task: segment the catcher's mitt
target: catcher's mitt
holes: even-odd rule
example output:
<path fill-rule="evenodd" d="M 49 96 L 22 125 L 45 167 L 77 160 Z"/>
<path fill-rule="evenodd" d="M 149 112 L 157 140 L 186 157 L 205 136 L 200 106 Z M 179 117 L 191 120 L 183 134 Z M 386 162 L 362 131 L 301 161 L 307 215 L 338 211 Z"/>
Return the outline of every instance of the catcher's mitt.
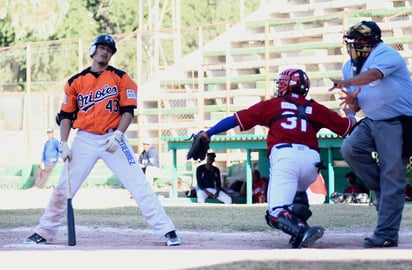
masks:
<path fill-rule="evenodd" d="M 199 160 L 201 161 L 205 159 L 207 152 L 209 148 L 209 140 L 201 135 L 204 131 L 199 131 L 196 135 L 194 134 L 188 139 L 193 141 L 190 148 L 187 154 L 187 160 L 191 159 L 192 158 L 195 160 Z"/>

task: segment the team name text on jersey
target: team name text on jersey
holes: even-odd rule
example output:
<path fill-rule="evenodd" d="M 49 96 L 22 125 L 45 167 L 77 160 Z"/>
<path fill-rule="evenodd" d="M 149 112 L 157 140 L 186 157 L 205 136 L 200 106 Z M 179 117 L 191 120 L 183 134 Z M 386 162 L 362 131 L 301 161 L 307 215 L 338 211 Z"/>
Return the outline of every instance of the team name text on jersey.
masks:
<path fill-rule="evenodd" d="M 77 101 L 79 109 L 85 112 L 86 112 L 97 103 L 98 103 L 110 97 L 118 95 L 118 90 L 116 86 L 111 87 L 107 85 L 106 85 L 102 88 L 104 89 L 98 89 L 94 91 L 96 92 L 90 91 L 88 95 L 84 95 L 80 94 L 77 97 Z"/>

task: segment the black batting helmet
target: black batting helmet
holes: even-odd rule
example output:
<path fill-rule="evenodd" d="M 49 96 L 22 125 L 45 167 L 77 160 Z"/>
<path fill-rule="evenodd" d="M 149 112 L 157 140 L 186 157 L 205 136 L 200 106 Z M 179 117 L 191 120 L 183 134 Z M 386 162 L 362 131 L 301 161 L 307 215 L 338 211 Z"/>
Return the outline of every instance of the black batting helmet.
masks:
<path fill-rule="evenodd" d="M 90 46 L 89 51 L 89 56 L 92 58 L 96 50 L 96 46 L 99 44 L 104 44 L 110 47 L 114 56 L 117 50 L 115 41 L 113 37 L 107 34 L 101 34 L 94 39 Z"/>

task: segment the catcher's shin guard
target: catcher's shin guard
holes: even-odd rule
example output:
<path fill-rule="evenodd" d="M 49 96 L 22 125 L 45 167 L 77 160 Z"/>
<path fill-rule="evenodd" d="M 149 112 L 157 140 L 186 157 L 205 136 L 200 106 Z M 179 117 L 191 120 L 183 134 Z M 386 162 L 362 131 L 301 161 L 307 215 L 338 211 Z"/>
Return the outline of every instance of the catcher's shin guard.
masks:
<path fill-rule="evenodd" d="M 295 203 L 289 207 L 290 211 L 298 218 L 304 222 L 306 223 L 309 218 L 311 217 L 312 213 L 310 209 L 305 205 L 297 203 Z"/>
<path fill-rule="evenodd" d="M 317 240 L 323 236 L 324 230 L 322 227 L 310 227 L 304 222 L 297 217 L 291 212 L 286 209 L 278 213 L 276 217 L 269 215 L 267 211 L 265 218 L 267 223 L 270 227 L 282 230 L 284 232 L 292 236 L 291 240 L 289 241 L 289 245 L 293 248 L 305 248 L 309 247 Z"/>
<path fill-rule="evenodd" d="M 304 231 L 308 228 L 307 224 L 300 220 L 291 212 L 286 209 L 279 211 L 279 213 L 275 216 L 269 215 L 267 212 L 266 216 L 266 220 L 270 227 L 275 228 L 281 230 L 287 234 L 288 234 L 295 237 L 301 237 Z"/>

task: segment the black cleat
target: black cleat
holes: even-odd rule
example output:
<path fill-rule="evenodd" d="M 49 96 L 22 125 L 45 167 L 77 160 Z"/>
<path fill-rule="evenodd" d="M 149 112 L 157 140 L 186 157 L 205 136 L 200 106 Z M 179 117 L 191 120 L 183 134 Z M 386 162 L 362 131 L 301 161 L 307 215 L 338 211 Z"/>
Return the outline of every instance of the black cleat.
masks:
<path fill-rule="evenodd" d="M 177 246 L 181 244 L 181 239 L 177 235 L 175 231 L 171 231 L 165 235 L 166 241 L 166 245 L 169 246 Z"/>
<path fill-rule="evenodd" d="M 31 236 L 24 240 L 24 244 L 47 244 L 47 240 L 38 234 L 36 233 L 32 234 Z"/>
<path fill-rule="evenodd" d="M 304 233 L 301 241 L 297 247 L 298 248 L 310 248 L 314 243 L 316 241 L 322 237 L 324 233 L 325 229 L 321 227 L 315 226 L 307 229 Z"/>

